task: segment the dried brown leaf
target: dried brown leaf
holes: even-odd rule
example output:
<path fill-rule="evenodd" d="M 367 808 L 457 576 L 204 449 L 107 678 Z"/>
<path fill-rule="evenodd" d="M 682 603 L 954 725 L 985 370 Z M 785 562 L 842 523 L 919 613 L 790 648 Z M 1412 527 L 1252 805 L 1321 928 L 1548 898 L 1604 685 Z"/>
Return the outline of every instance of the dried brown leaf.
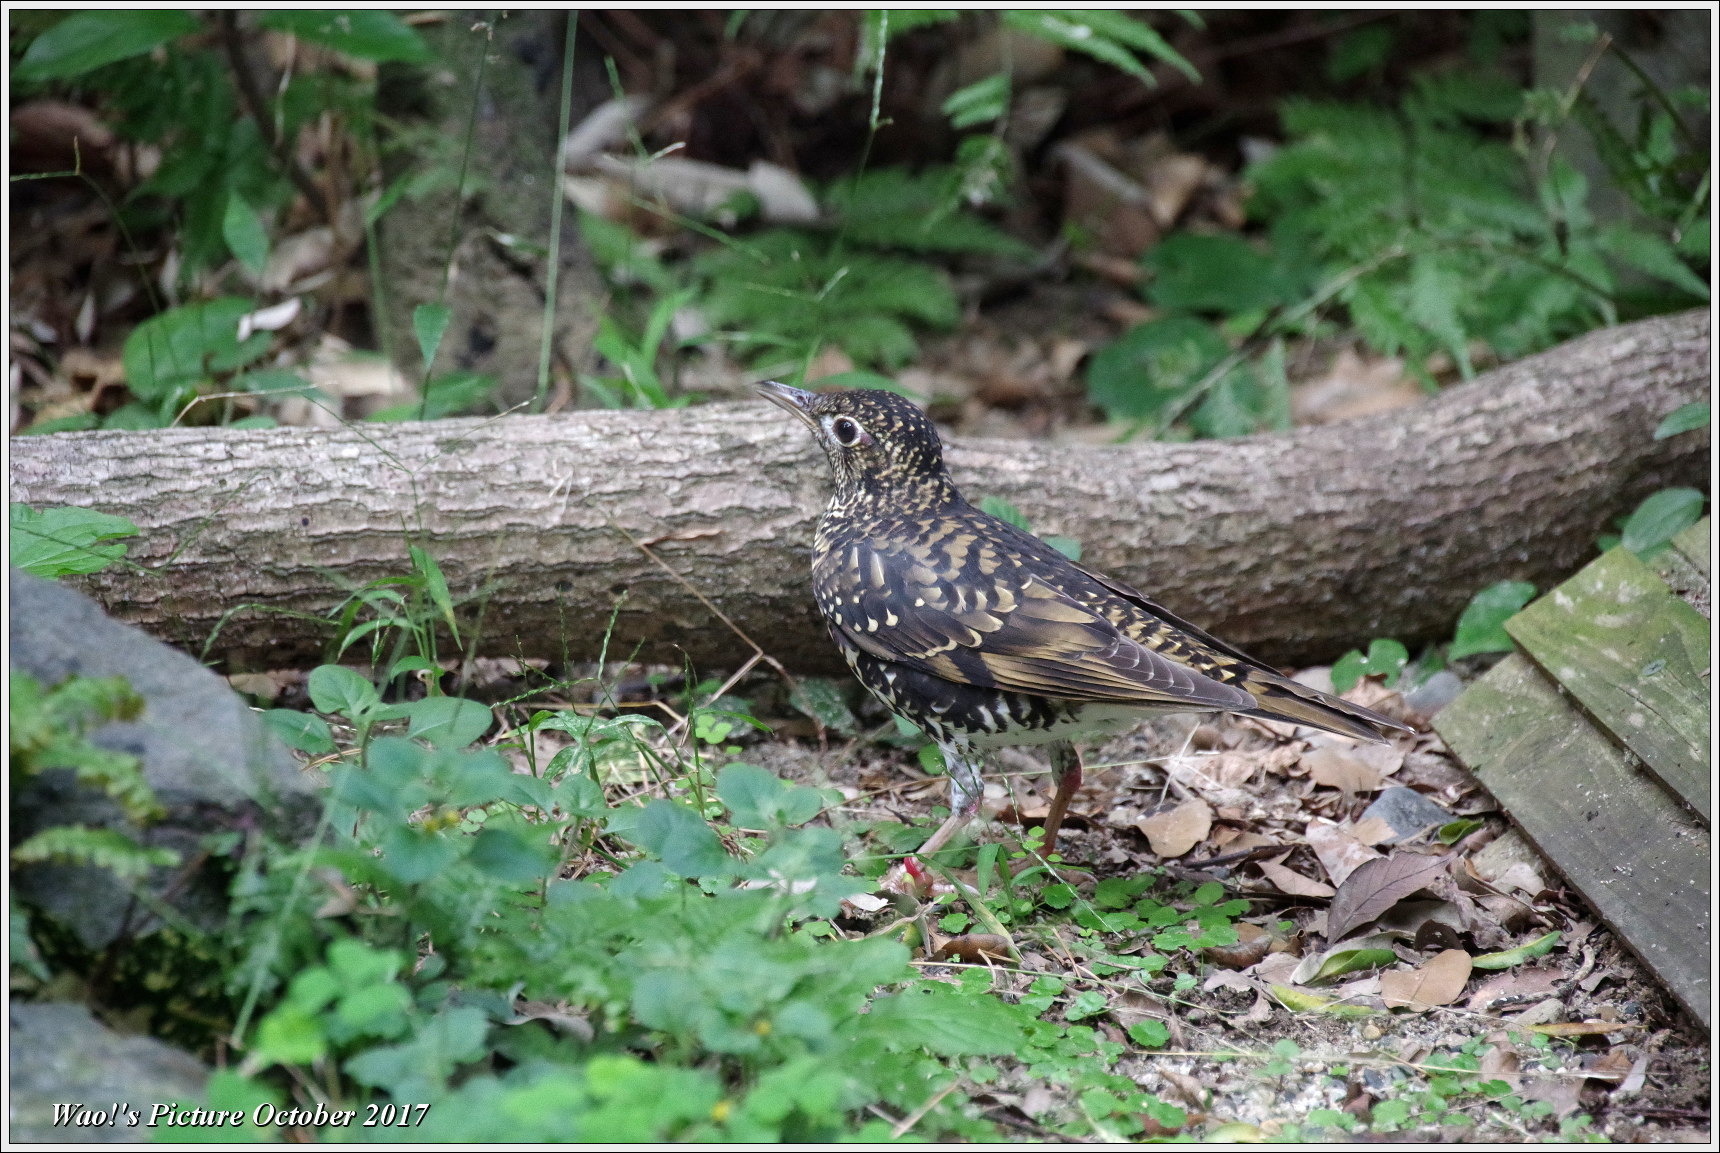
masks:
<path fill-rule="evenodd" d="M 1260 926 L 1245 922 L 1235 924 L 1238 939 L 1235 944 L 1209 947 L 1202 951 L 1205 958 L 1224 968 L 1236 970 L 1248 968 L 1256 964 L 1267 955 L 1273 944 L 1273 936 Z"/>
<path fill-rule="evenodd" d="M 1161 1065 L 1157 1070 L 1159 1075 L 1187 1105 L 1197 1109 L 1205 1108 L 1211 1092 L 1198 1080 L 1190 1075 L 1166 1068 Z"/>
<path fill-rule="evenodd" d="M 1380 773 L 1351 752 L 1336 746 L 1322 746 L 1305 753 L 1301 758 L 1310 778 L 1315 784 L 1338 789 L 1347 794 L 1375 791 L 1380 787 L 1383 779 Z"/>
<path fill-rule="evenodd" d="M 1532 898 L 1546 889 L 1545 883 L 1538 870 L 1525 862 L 1515 862 L 1491 879 L 1493 885 L 1498 889 L 1507 891 L 1516 890 Z"/>
<path fill-rule="evenodd" d="M 1623 1081 L 1632 1070 L 1633 1062 L 1630 1054 L 1620 1047 L 1615 1047 L 1595 1058 L 1585 1069 L 1587 1076 L 1593 1079 L 1617 1083 Z"/>
<path fill-rule="evenodd" d="M 534 1020 L 541 1020 L 551 1024 L 583 1042 L 590 1042 L 594 1035 L 594 1030 L 585 1014 L 573 1010 L 567 1002 L 552 1003 L 541 1001 L 521 1000 L 515 1004 L 515 1017 L 508 1023 L 517 1025 Z"/>
<path fill-rule="evenodd" d="M 1380 975 L 1380 991 L 1387 1008 L 1409 1008 L 1417 1012 L 1452 1003 L 1460 996 L 1472 970 L 1472 961 L 1468 953 L 1460 949 L 1446 949 L 1415 970 L 1385 972 Z"/>
<path fill-rule="evenodd" d="M 1348 828 L 1349 835 L 1359 843 L 1371 847 L 1393 839 L 1396 834 L 1389 822 L 1377 816 L 1364 818 L 1357 821 Z"/>
<path fill-rule="evenodd" d="M 982 963 L 986 959 L 1010 960 L 1013 956 L 1008 938 L 993 934 L 966 934 L 949 938 L 939 944 L 931 957 L 934 962 L 955 958 L 970 964 Z"/>
<path fill-rule="evenodd" d="M 1178 857 L 1188 852 L 1206 836 L 1212 826 L 1212 811 L 1205 801 L 1193 798 L 1174 807 L 1145 817 L 1136 823 L 1137 829 L 1146 835 L 1153 852 L 1163 857 Z"/>
<path fill-rule="evenodd" d="M 1497 1041 L 1480 1056 L 1478 1075 L 1483 1080 L 1504 1080 L 1514 1091 L 1519 1087 L 1521 1058 L 1508 1041 Z"/>
<path fill-rule="evenodd" d="M 1248 991 L 1252 991 L 1258 988 L 1256 983 L 1235 970 L 1221 967 L 1213 969 L 1202 985 L 1203 991 L 1210 992 L 1217 989 L 1226 988 Z"/>
<path fill-rule="evenodd" d="M 1399 853 L 1389 857 L 1369 861 L 1352 870 L 1339 886 L 1328 912 L 1327 935 L 1329 939 L 1340 939 L 1356 928 L 1380 916 L 1398 902 L 1429 886 L 1446 871 L 1445 858 Z"/>
<path fill-rule="evenodd" d="M 1355 870 L 1368 861 L 1381 859 L 1381 855 L 1356 840 L 1351 832 L 1324 818 L 1316 818 L 1308 823 L 1304 830 L 1304 837 L 1317 856 L 1328 877 L 1334 884 L 1341 885 Z"/>
<path fill-rule="evenodd" d="M 1576 1112 L 1580 1106 L 1581 1080 L 1554 1076 L 1544 1076 L 1530 1082 L 1523 1087 L 1520 1095 L 1524 1101 L 1541 1101 L 1553 1106 L 1553 1116 L 1557 1119 L 1562 1119 Z"/>
<path fill-rule="evenodd" d="M 1326 376 L 1294 387 L 1291 393 L 1292 416 L 1296 424 L 1326 424 L 1416 404 L 1426 396 L 1423 390 L 1405 371 L 1404 362 L 1398 358 L 1364 358 L 1348 348 L 1338 353 Z"/>
<path fill-rule="evenodd" d="M 1281 864 L 1286 854 L 1273 860 L 1257 862 L 1262 874 L 1279 890 L 1289 895 L 1316 898 L 1330 898 L 1335 890 L 1322 882 L 1308 878 Z"/>
<path fill-rule="evenodd" d="M 1248 971 L 1248 976 L 1263 984 L 1292 984 L 1293 976 L 1301 963 L 1301 959 L 1289 953 L 1271 953 Z"/>
<path fill-rule="evenodd" d="M 1532 998 L 1542 998 L 1554 992 L 1558 982 L 1565 978 L 1558 969 L 1522 966 L 1501 971 L 1484 980 L 1465 1004 L 1470 1011 L 1486 1011 L 1499 1002 L 1519 1003 Z"/>
<path fill-rule="evenodd" d="M 1645 1085 L 1647 1068 L 1650 1062 L 1650 1055 L 1644 1052 L 1634 1062 L 1626 1076 L 1613 1092 L 1615 1096 L 1631 1095 L 1640 1092 Z"/>

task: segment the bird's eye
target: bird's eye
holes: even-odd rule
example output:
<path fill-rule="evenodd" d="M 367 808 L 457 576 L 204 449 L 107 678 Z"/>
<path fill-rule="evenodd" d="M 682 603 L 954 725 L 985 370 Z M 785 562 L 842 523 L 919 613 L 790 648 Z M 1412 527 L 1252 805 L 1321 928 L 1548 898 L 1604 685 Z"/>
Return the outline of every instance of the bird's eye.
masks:
<path fill-rule="evenodd" d="M 859 441 L 862 435 L 862 429 L 856 422 L 846 417 L 837 417 L 832 422 L 830 428 L 831 434 L 838 444 L 844 447 L 851 447 Z"/>

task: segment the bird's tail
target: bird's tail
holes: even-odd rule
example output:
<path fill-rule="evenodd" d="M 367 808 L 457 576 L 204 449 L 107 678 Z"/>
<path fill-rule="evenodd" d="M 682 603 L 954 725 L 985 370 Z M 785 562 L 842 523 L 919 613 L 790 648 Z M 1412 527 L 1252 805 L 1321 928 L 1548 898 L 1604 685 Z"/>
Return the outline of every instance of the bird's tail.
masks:
<path fill-rule="evenodd" d="M 1256 697 L 1258 708 L 1242 711 L 1241 715 L 1311 726 L 1339 734 L 1376 742 L 1387 740 L 1386 731 L 1416 732 L 1413 728 L 1368 709 L 1283 677 L 1255 674 L 1245 678 L 1244 687 Z"/>

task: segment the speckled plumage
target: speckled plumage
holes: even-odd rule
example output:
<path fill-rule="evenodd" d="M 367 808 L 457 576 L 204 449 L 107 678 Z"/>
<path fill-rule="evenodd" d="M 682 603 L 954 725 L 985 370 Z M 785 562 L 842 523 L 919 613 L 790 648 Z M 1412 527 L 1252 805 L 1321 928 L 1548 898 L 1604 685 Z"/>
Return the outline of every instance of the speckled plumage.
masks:
<path fill-rule="evenodd" d="M 1379 741 L 1382 730 L 1405 726 L 1297 683 L 1173 615 L 1136 590 L 1070 561 L 1035 537 L 966 503 L 947 474 L 935 426 L 912 403 L 891 393 L 867 390 L 816 394 L 767 381 L 758 390 L 807 424 L 830 461 L 836 489 L 818 526 L 813 553 L 813 591 L 833 637 L 858 679 L 893 711 L 924 729 L 942 747 L 951 770 L 957 815 L 977 806 L 979 751 L 996 745 L 1041 743 L 1117 731 L 1148 713 L 1217 710 L 1311 725 L 1350 736 Z"/>

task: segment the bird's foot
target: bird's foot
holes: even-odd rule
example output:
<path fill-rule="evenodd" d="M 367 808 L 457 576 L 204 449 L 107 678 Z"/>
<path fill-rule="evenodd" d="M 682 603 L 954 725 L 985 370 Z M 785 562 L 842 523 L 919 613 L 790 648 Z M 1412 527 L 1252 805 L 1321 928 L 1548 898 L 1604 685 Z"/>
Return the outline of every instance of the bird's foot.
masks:
<path fill-rule="evenodd" d="M 910 854 L 888 870 L 877 886 L 880 891 L 905 896 L 923 902 L 951 887 L 938 881 L 935 875 L 918 856 Z"/>

